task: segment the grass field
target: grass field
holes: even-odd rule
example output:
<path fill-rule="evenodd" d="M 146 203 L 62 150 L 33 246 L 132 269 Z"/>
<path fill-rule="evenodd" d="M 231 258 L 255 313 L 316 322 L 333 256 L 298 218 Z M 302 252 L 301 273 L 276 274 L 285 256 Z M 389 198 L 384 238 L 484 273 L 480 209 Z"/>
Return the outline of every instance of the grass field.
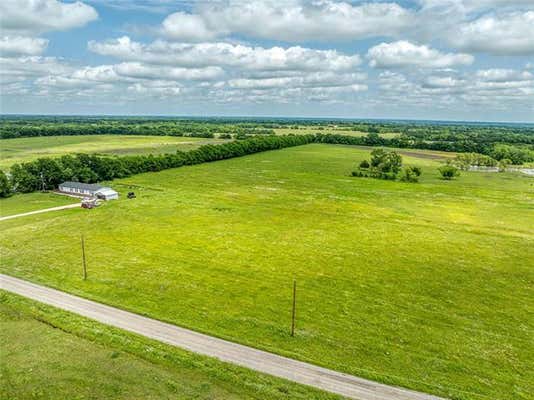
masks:
<path fill-rule="evenodd" d="M 439 159 L 424 152 L 413 152 L 404 163 L 422 166 L 423 176 L 419 185 L 348 177 L 357 162 L 369 156 L 369 149 L 314 144 L 224 161 L 141 175 L 113 182 L 112 186 L 124 194 L 134 184 L 138 199 L 110 202 L 95 210 L 73 210 L 1 222 L 1 271 L 194 329 L 364 377 L 458 399 L 530 399 L 532 391 L 534 354 L 532 283 L 534 279 L 534 188 L 532 178 L 514 174 L 463 173 L 460 178 L 449 182 L 438 179 Z M 297 330 L 295 339 L 289 336 L 292 279 L 298 282 Z M 81 281 L 79 233 L 86 234 L 89 280 Z"/>
<path fill-rule="evenodd" d="M 2 358 L 0 364 L 0 398 L 13 400 L 32 399 L 185 399 L 223 399 L 227 400 L 248 399 L 333 399 L 337 397 L 218 362 L 111 328 L 86 319 L 9 294 L 0 291 L 0 340 L 2 344 Z"/>
<path fill-rule="evenodd" d="M 43 193 L 35 192 L 37 193 L 22 194 L 18 194 L 5 199 L 0 199 L 0 217 L 33 211 L 80 202 L 80 200 L 70 197 L 59 195 L 52 193 Z"/>
<path fill-rule="evenodd" d="M 0 140 L 0 168 L 5 169 L 13 164 L 32 160 L 42 157 L 53 157 L 80 152 L 123 155 L 128 154 L 141 154 L 150 153 L 157 154 L 174 152 L 179 149 L 185 151 L 198 147 L 202 144 L 223 142 L 224 140 L 199 138 L 164 136 L 103 135 L 102 135 L 83 135 L 79 136 L 55 136 L 9 139 Z"/>

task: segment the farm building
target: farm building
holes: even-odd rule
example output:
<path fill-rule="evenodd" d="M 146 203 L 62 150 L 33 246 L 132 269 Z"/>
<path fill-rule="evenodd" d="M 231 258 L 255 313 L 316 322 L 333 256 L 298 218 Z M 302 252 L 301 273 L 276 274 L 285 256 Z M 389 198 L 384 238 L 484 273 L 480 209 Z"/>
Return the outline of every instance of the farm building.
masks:
<path fill-rule="evenodd" d="M 90 184 L 78 182 L 73 182 L 69 181 L 63 183 L 59 185 L 59 191 L 76 195 L 96 197 L 106 200 L 118 199 L 118 193 L 109 187 L 105 187 L 97 184 Z"/>

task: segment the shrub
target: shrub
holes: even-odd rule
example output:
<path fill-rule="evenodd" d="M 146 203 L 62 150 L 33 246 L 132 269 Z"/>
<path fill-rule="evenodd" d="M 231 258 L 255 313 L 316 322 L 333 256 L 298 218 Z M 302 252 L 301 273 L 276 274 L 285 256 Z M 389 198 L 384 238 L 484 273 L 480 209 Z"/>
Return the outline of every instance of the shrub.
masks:
<path fill-rule="evenodd" d="M 460 174 L 459 169 L 454 166 L 449 164 L 439 167 L 438 169 L 443 179 L 447 180 L 451 180 L 455 177 L 459 176 Z"/>
<path fill-rule="evenodd" d="M 418 182 L 418 178 L 421 174 L 421 170 L 417 167 L 405 167 L 403 171 L 403 173 L 400 179 L 401 181 L 414 183 Z"/>
<path fill-rule="evenodd" d="M 508 159 L 503 159 L 499 161 L 499 172 L 505 172 L 507 167 L 512 164 L 512 161 Z"/>
<path fill-rule="evenodd" d="M 356 170 L 351 173 L 351 176 L 356 177 L 367 177 L 369 176 L 367 172 L 365 171 L 360 170 Z"/>
<path fill-rule="evenodd" d="M 359 168 L 366 169 L 368 169 L 370 166 L 369 162 L 367 160 L 363 160 L 359 165 Z"/>
<path fill-rule="evenodd" d="M 469 170 L 469 166 L 477 166 L 492 167 L 496 166 L 498 162 L 493 158 L 489 156 L 481 154 L 475 153 L 465 153 L 461 154 L 458 154 L 454 160 L 454 164 L 459 168 L 463 170 Z"/>
<path fill-rule="evenodd" d="M 377 176 L 376 177 L 380 179 L 387 180 L 392 180 L 392 181 L 396 180 L 397 176 L 397 174 L 392 172 L 379 172 Z"/>

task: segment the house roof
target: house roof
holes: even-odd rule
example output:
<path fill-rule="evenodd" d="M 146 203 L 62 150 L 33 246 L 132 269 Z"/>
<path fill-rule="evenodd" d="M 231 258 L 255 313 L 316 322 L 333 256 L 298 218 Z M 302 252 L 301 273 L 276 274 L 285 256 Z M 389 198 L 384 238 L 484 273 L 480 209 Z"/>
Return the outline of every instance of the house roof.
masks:
<path fill-rule="evenodd" d="M 103 188 L 101 185 L 95 184 L 90 184 L 78 182 L 68 181 L 60 184 L 59 187 L 66 187 L 80 189 L 84 190 L 95 191 L 99 190 Z"/>
<path fill-rule="evenodd" d="M 99 192 L 97 193 L 104 195 L 111 195 L 116 194 L 118 193 L 114 190 L 108 187 L 103 187 L 97 191 Z"/>

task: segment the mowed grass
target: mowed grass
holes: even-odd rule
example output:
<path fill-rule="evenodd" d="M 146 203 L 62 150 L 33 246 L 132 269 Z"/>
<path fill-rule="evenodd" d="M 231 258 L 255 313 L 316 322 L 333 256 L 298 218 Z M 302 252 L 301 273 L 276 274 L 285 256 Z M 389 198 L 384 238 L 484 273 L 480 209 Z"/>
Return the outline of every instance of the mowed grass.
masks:
<path fill-rule="evenodd" d="M 13 400 L 32 399 L 188 399 L 262 399 L 334 399 L 338 397 L 324 393 L 199 356 L 134 335 L 4 292 L 0 291 L 0 335 L 2 358 L 0 364 L 0 398 Z"/>
<path fill-rule="evenodd" d="M 0 140 L 0 169 L 6 169 L 15 163 L 31 161 L 41 157 L 58 157 L 65 154 L 80 153 L 93 153 L 123 155 L 130 154 L 151 154 L 171 153 L 177 150 L 187 151 L 208 143 L 219 143 L 225 140 L 184 137 L 160 136 L 114 135 L 79 135 L 77 136 L 56 136 L 6 139 Z"/>
<path fill-rule="evenodd" d="M 515 174 L 464 173 L 452 182 L 440 180 L 436 170 L 441 161 L 421 154 L 404 158 L 406 164 L 422 166 L 424 176 L 418 184 L 349 177 L 357 162 L 369 156 L 369 149 L 315 144 L 218 162 L 141 175 L 111 183 L 123 195 L 119 201 L 109 202 L 96 210 L 73 210 L 3 222 L 1 271 L 163 320 L 356 375 L 458 399 L 529 399 L 533 391 L 534 331 L 532 290 L 534 259 L 534 188 L 532 178 Z M 292 279 L 298 282 L 296 337 L 289 337 Z M 79 234 L 86 235 L 89 279 L 81 280 Z M 135 185 L 137 200 L 124 199 L 130 185 Z"/>
<path fill-rule="evenodd" d="M 37 193 L 23 194 L 17 194 L 10 197 L 0 200 L 0 217 L 18 214 L 33 211 L 54 207 L 80 202 L 80 200 L 74 198 L 53 193 L 45 193 L 35 192 Z"/>

